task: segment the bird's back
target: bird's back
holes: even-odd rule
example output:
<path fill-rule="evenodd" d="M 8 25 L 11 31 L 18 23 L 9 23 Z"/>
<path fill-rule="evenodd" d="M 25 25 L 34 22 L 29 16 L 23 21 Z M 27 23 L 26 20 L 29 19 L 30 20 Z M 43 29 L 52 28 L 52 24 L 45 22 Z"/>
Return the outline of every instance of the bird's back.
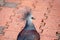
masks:
<path fill-rule="evenodd" d="M 17 40 L 40 40 L 40 38 L 39 33 L 35 30 L 25 30 L 21 31 L 19 35 Z"/>

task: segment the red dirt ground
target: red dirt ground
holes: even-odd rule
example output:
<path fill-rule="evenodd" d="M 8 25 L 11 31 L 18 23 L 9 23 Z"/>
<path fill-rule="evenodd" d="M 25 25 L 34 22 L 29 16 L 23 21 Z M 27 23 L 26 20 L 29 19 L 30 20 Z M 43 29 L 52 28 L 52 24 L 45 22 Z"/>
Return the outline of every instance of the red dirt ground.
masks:
<path fill-rule="evenodd" d="M 17 3 L 18 4 L 16 8 L 2 7 L 0 7 L 0 25 L 5 26 L 3 27 L 7 27 L 9 28 L 2 30 L 5 32 L 4 35 L 0 35 L 0 40 L 16 40 L 18 34 L 24 27 L 25 23 L 26 22 L 21 20 L 21 19 L 24 12 L 26 12 L 26 7 L 27 9 L 31 8 L 32 9 L 32 13 L 35 18 L 35 20 L 33 20 L 33 22 L 35 26 L 36 30 L 37 30 L 41 37 L 41 39 L 39 40 L 53 40 L 57 39 L 56 32 L 60 32 L 60 0 L 6 0 L 6 2 L 10 2 Z"/>

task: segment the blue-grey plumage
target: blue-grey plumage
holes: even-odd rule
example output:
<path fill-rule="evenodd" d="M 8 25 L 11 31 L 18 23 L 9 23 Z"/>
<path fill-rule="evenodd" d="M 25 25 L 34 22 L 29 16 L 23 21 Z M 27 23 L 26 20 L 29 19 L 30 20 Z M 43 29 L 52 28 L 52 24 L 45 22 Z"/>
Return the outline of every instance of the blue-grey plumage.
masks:
<path fill-rule="evenodd" d="M 33 23 L 32 24 L 32 19 L 34 19 L 32 15 L 28 12 L 24 17 L 26 19 L 23 19 L 27 21 L 26 22 L 24 29 L 18 34 L 17 40 L 40 40 L 40 35 L 39 34 L 36 30 Z"/>
<path fill-rule="evenodd" d="M 40 36 L 39 33 L 35 30 L 23 30 L 23 32 L 22 30 L 18 36 L 17 40 L 40 40 Z"/>
<path fill-rule="evenodd" d="M 36 30 L 33 23 L 29 24 L 27 20 L 24 30 Z"/>

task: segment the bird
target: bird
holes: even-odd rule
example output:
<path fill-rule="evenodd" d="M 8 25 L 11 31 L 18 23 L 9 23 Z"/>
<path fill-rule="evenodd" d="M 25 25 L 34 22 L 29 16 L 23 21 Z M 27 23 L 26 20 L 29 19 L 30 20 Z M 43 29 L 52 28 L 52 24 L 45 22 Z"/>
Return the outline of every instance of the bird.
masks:
<path fill-rule="evenodd" d="M 31 12 L 29 10 L 28 12 L 24 14 L 23 20 L 26 20 L 25 26 L 22 30 L 22 31 L 18 33 L 17 38 L 17 40 L 40 40 L 40 34 L 37 32 L 35 27 L 32 21 L 33 20 L 35 20 L 35 18 L 33 17 Z"/>

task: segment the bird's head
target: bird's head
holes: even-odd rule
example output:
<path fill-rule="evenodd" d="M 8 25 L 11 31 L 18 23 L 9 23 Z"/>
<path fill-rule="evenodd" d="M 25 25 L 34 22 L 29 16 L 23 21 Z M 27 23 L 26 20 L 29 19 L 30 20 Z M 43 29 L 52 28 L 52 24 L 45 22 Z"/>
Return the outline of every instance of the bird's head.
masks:
<path fill-rule="evenodd" d="M 23 20 L 28 20 L 33 21 L 31 20 L 35 19 L 31 13 L 30 11 L 29 11 L 25 13 L 23 17 Z"/>

